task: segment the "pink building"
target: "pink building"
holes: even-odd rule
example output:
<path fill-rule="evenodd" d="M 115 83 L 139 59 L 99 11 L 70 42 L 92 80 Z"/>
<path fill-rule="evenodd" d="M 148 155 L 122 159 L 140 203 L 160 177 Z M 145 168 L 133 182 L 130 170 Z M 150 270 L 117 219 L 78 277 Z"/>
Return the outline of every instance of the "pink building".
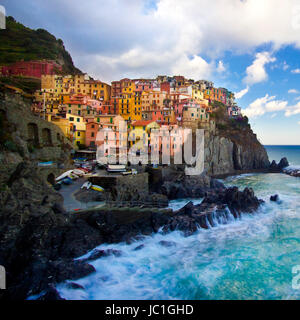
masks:
<path fill-rule="evenodd" d="M 88 121 L 90 122 L 86 123 L 86 133 L 85 137 L 86 141 L 85 143 L 87 147 L 90 147 L 95 148 L 96 146 L 96 139 L 97 135 L 100 125 L 97 123 L 93 121 Z"/>
<path fill-rule="evenodd" d="M 153 86 L 151 82 L 139 80 L 135 82 L 135 90 L 136 92 L 151 91 L 153 88 Z"/>

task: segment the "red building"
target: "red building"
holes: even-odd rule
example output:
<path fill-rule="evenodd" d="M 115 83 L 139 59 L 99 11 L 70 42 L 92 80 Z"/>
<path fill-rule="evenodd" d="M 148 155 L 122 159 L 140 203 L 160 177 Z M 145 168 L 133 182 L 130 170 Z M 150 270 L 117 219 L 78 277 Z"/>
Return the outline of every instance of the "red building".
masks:
<path fill-rule="evenodd" d="M 6 76 L 24 76 L 37 78 L 41 78 L 42 75 L 53 75 L 58 72 L 56 71 L 61 71 L 63 67 L 59 65 L 52 61 L 49 61 L 44 60 L 40 61 L 19 61 L 11 65 L 7 66 L 3 66 L 1 69 L 2 74 Z"/>
<path fill-rule="evenodd" d="M 168 82 L 164 82 L 160 84 L 161 90 L 161 92 L 168 92 L 166 93 L 170 94 L 170 83 Z"/>
<path fill-rule="evenodd" d="M 119 81 L 115 81 L 111 82 L 111 97 L 120 97 L 122 93 L 122 90 L 130 85 L 131 81 L 130 79 L 126 78 L 123 79 Z"/>

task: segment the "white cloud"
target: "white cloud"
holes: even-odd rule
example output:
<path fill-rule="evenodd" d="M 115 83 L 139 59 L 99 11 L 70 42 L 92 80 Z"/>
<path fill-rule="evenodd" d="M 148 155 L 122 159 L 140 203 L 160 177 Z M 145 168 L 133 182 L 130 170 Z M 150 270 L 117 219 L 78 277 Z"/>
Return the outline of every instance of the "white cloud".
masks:
<path fill-rule="evenodd" d="M 272 119 L 276 117 L 277 115 L 277 113 L 275 113 L 271 115 L 270 118 Z"/>
<path fill-rule="evenodd" d="M 270 53 L 268 52 L 261 52 L 256 54 L 256 58 L 252 64 L 248 68 L 247 66 L 246 73 L 247 75 L 243 81 L 249 85 L 251 85 L 267 80 L 268 76 L 265 69 L 265 65 L 269 63 L 273 62 L 277 59 L 273 57 L 272 57 Z"/>
<path fill-rule="evenodd" d="M 300 103 L 299 101 L 296 105 L 288 107 L 285 113 L 285 116 L 288 117 L 299 114 L 300 112 Z"/>
<path fill-rule="evenodd" d="M 289 92 L 287 93 L 292 94 L 297 94 L 300 92 L 296 89 L 291 89 L 287 91 Z"/>
<path fill-rule="evenodd" d="M 300 74 L 300 69 L 299 68 L 291 70 L 292 73 L 296 74 Z"/>
<path fill-rule="evenodd" d="M 265 114 L 265 113 L 279 111 L 283 110 L 287 108 L 288 103 L 287 101 L 279 100 L 275 100 L 277 96 L 269 96 L 267 93 L 264 97 L 260 98 L 259 98 L 254 101 L 244 110 L 243 109 L 243 114 L 244 114 L 250 118 L 253 118 L 261 116 Z"/>
<path fill-rule="evenodd" d="M 220 60 L 218 63 L 217 70 L 218 73 L 222 73 L 226 71 L 226 69 L 224 65 L 223 61 Z"/>
<path fill-rule="evenodd" d="M 300 41 L 299 30 L 292 25 L 293 9 L 299 0 L 249 0 L 245 1 L 237 0 L 228 1 L 224 0 L 155 0 L 156 5 L 152 10 L 146 9 L 150 2 L 145 0 L 86 0 L 83 7 L 82 0 L 64 1 L 59 0 L 45 1 L 39 7 L 38 13 L 33 16 L 33 10 L 36 6 L 36 0 L 27 0 L 26 5 L 22 7 L 22 21 L 30 26 L 39 26 L 48 30 L 64 40 L 67 48 L 71 53 L 76 65 L 83 70 L 91 73 L 96 77 L 107 81 L 118 79 L 127 74 L 133 76 L 144 76 L 161 73 L 165 74 L 173 70 L 184 70 L 188 77 L 199 74 L 207 70 L 207 63 L 212 68 L 223 72 L 224 63 L 220 60 L 228 50 L 238 54 L 247 53 L 253 53 L 258 46 L 267 43 L 271 44 L 273 52 L 282 46 L 291 44 L 300 49 Z M 264 66 L 274 58 L 265 55 L 252 67 L 247 75 L 247 85 L 266 80 L 267 76 Z M 13 7 L 10 11 L 21 9 L 18 1 L 4 0 L 4 5 Z M 183 60 L 188 62 L 187 69 L 182 66 Z M 194 71 L 191 65 L 196 66 L 197 72 Z"/>
<path fill-rule="evenodd" d="M 266 113 L 270 113 L 278 111 L 285 111 L 284 114 L 287 117 L 293 116 L 299 114 L 300 114 L 300 102 L 299 102 L 295 105 L 290 106 L 288 105 L 288 101 L 284 100 L 276 100 L 276 96 L 269 96 L 267 93 L 264 97 L 258 98 L 250 104 L 247 108 L 243 110 L 243 114 L 249 117 L 250 118 L 255 118 L 263 115 Z"/>
<path fill-rule="evenodd" d="M 236 93 L 235 94 L 235 98 L 238 99 L 242 98 L 245 94 L 247 94 L 249 90 L 249 86 L 246 87 L 246 88 Z"/>

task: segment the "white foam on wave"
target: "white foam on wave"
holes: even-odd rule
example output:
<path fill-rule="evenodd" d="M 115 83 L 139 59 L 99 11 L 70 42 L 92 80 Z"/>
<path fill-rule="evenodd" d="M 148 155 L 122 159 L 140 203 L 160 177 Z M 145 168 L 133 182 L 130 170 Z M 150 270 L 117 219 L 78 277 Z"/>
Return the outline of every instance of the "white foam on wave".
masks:
<path fill-rule="evenodd" d="M 271 226 L 275 217 L 273 211 L 275 205 L 266 205 L 257 215 L 243 215 L 242 219 L 233 221 L 229 224 L 221 225 L 208 230 L 202 229 L 190 237 L 184 237 L 181 232 L 177 231 L 164 235 L 160 233 L 146 237 L 142 240 L 129 244 L 123 243 L 111 245 L 102 245 L 96 248 L 102 250 L 113 249 L 122 251 L 122 257 L 105 257 L 91 263 L 98 272 L 76 282 L 85 287 L 85 290 L 69 289 L 65 283 L 58 285 L 58 291 L 66 299 L 167 299 L 187 299 L 194 286 L 199 286 L 208 294 L 223 275 L 226 262 L 222 254 L 229 244 L 236 243 L 237 239 L 246 239 L 259 243 L 264 239 L 268 238 Z M 177 244 L 170 247 L 163 247 L 159 242 L 163 240 Z M 197 265 L 204 265 L 205 273 L 197 272 Z M 145 246 L 142 250 L 134 251 L 137 246 L 142 244 Z M 197 283 L 189 283 L 189 278 Z M 188 281 L 183 287 L 179 284 Z"/>
<path fill-rule="evenodd" d="M 169 207 L 167 208 L 173 209 L 175 211 L 180 209 L 184 207 L 187 203 L 191 201 L 194 205 L 202 204 L 203 198 L 197 199 L 187 198 L 185 199 L 181 199 L 173 200 L 169 201 Z"/>
<path fill-rule="evenodd" d="M 200 229 L 190 237 L 185 237 L 178 230 L 168 234 L 157 233 L 130 244 L 123 243 L 102 245 L 97 248 L 101 250 L 114 249 L 122 251 L 122 255 L 118 257 L 112 256 L 102 258 L 90 263 L 95 267 L 96 272 L 88 277 L 75 281 L 86 289 L 82 290 L 69 289 L 66 282 L 61 284 L 57 288 L 62 297 L 69 299 L 106 299 L 110 300 L 119 299 L 225 299 L 300 298 L 299 293 L 290 290 L 291 266 L 296 263 L 300 255 L 298 251 L 300 237 L 297 233 L 300 228 L 300 204 L 299 191 L 294 185 L 293 178 L 285 175 L 264 175 L 253 177 L 249 174 L 233 178 L 230 182 L 234 183 L 236 178 L 242 184 L 241 178 L 245 178 L 246 185 L 251 182 L 256 190 L 257 196 L 265 198 L 266 202 L 255 215 L 243 214 L 241 219 L 230 221 L 226 224 L 216 224 L 215 228 L 206 229 Z M 282 202 L 278 204 L 269 201 L 269 195 L 278 193 Z M 174 206 L 182 206 L 189 201 L 185 199 L 174 202 Z M 172 242 L 175 246 L 165 247 L 160 244 L 162 240 Z M 141 244 L 145 245 L 140 251 L 133 250 Z M 259 189 L 262 183 L 264 188 Z"/>

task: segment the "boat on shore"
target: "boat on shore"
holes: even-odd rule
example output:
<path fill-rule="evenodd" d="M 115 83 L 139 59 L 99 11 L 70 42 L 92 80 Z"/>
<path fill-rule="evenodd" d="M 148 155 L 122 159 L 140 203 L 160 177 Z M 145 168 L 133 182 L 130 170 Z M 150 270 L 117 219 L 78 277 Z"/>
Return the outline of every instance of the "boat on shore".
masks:
<path fill-rule="evenodd" d="M 108 165 L 107 170 L 109 172 L 118 172 L 118 173 L 122 172 L 126 172 L 126 168 L 125 165 Z"/>

